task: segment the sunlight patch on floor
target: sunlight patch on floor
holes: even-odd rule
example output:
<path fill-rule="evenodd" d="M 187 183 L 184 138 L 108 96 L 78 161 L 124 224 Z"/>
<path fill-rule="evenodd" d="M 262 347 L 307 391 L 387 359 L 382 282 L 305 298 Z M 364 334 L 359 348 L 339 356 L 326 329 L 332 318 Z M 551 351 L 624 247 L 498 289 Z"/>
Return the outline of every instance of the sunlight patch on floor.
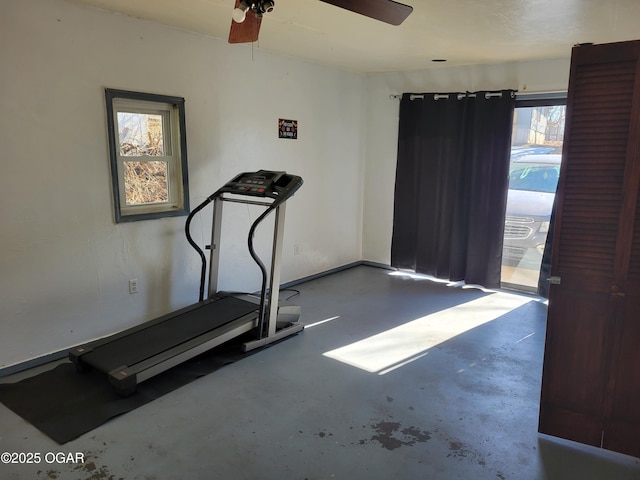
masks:
<path fill-rule="evenodd" d="M 421 317 L 394 328 L 359 341 L 324 353 L 325 356 L 372 373 L 385 374 L 426 355 L 429 349 L 458 335 L 498 318 L 531 301 L 529 297 L 501 293 L 494 293 L 481 298 Z"/>

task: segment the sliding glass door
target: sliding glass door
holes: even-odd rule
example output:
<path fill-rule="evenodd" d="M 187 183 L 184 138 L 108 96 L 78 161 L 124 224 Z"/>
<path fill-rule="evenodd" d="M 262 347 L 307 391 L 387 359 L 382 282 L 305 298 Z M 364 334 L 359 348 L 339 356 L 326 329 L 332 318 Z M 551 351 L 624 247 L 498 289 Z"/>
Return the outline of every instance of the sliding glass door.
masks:
<path fill-rule="evenodd" d="M 549 229 L 551 212 L 555 195 L 562 155 L 562 144 L 564 132 L 565 111 L 564 98 L 517 101 L 514 115 L 508 195 L 505 225 L 501 277 L 503 287 L 536 293 L 546 238 Z"/>

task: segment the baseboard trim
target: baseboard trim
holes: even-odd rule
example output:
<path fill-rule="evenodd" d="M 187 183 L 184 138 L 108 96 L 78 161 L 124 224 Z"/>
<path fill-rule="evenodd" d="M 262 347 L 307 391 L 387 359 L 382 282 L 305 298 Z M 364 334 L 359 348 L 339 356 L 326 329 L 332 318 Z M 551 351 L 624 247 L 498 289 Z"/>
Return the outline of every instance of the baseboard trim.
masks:
<path fill-rule="evenodd" d="M 16 364 L 11 365 L 0 369 L 0 378 L 12 375 L 56 361 L 60 360 L 68 356 L 68 351 L 71 349 L 65 349 L 60 351 L 55 352 L 38 357 Z"/>
<path fill-rule="evenodd" d="M 395 271 L 395 268 L 385 264 L 371 261 L 362 260 L 360 261 L 353 262 L 311 275 L 292 281 L 282 284 L 280 289 L 285 289 L 289 288 L 314 280 L 360 266 L 366 266 Z"/>

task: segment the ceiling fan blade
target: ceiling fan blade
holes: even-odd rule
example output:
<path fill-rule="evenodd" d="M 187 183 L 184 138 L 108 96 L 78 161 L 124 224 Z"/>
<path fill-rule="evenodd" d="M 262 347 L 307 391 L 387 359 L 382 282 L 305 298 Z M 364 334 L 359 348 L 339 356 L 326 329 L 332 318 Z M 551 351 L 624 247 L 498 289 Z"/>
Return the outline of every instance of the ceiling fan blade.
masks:
<path fill-rule="evenodd" d="M 326 3 L 378 20 L 393 25 L 400 25 L 408 16 L 413 11 L 413 7 L 396 2 L 392 0 L 320 0 Z"/>
<path fill-rule="evenodd" d="M 232 19 L 228 41 L 230 43 L 251 43 L 257 41 L 262 20 L 262 17 L 254 14 L 251 10 L 247 11 L 245 20 L 241 23 L 236 22 Z M 236 0 L 235 7 L 236 9 L 239 5 L 241 0 Z"/>

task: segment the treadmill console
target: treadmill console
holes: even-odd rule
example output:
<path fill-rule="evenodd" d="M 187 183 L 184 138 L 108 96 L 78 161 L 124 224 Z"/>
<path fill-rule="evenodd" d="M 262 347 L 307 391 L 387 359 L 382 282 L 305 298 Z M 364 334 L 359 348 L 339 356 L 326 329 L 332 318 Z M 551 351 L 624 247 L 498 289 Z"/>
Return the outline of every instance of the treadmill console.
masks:
<path fill-rule="evenodd" d="M 260 197 L 268 197 L 278 201 L 280 203 L 292 196 L 299 189 L 303 182 L 301 177 L 288 174 L 282 171 L 274 171 L 260 170 L 256 172 L 247 172 L 239 174 L 220 189 L 218 193 L 227 193 Z"/>

